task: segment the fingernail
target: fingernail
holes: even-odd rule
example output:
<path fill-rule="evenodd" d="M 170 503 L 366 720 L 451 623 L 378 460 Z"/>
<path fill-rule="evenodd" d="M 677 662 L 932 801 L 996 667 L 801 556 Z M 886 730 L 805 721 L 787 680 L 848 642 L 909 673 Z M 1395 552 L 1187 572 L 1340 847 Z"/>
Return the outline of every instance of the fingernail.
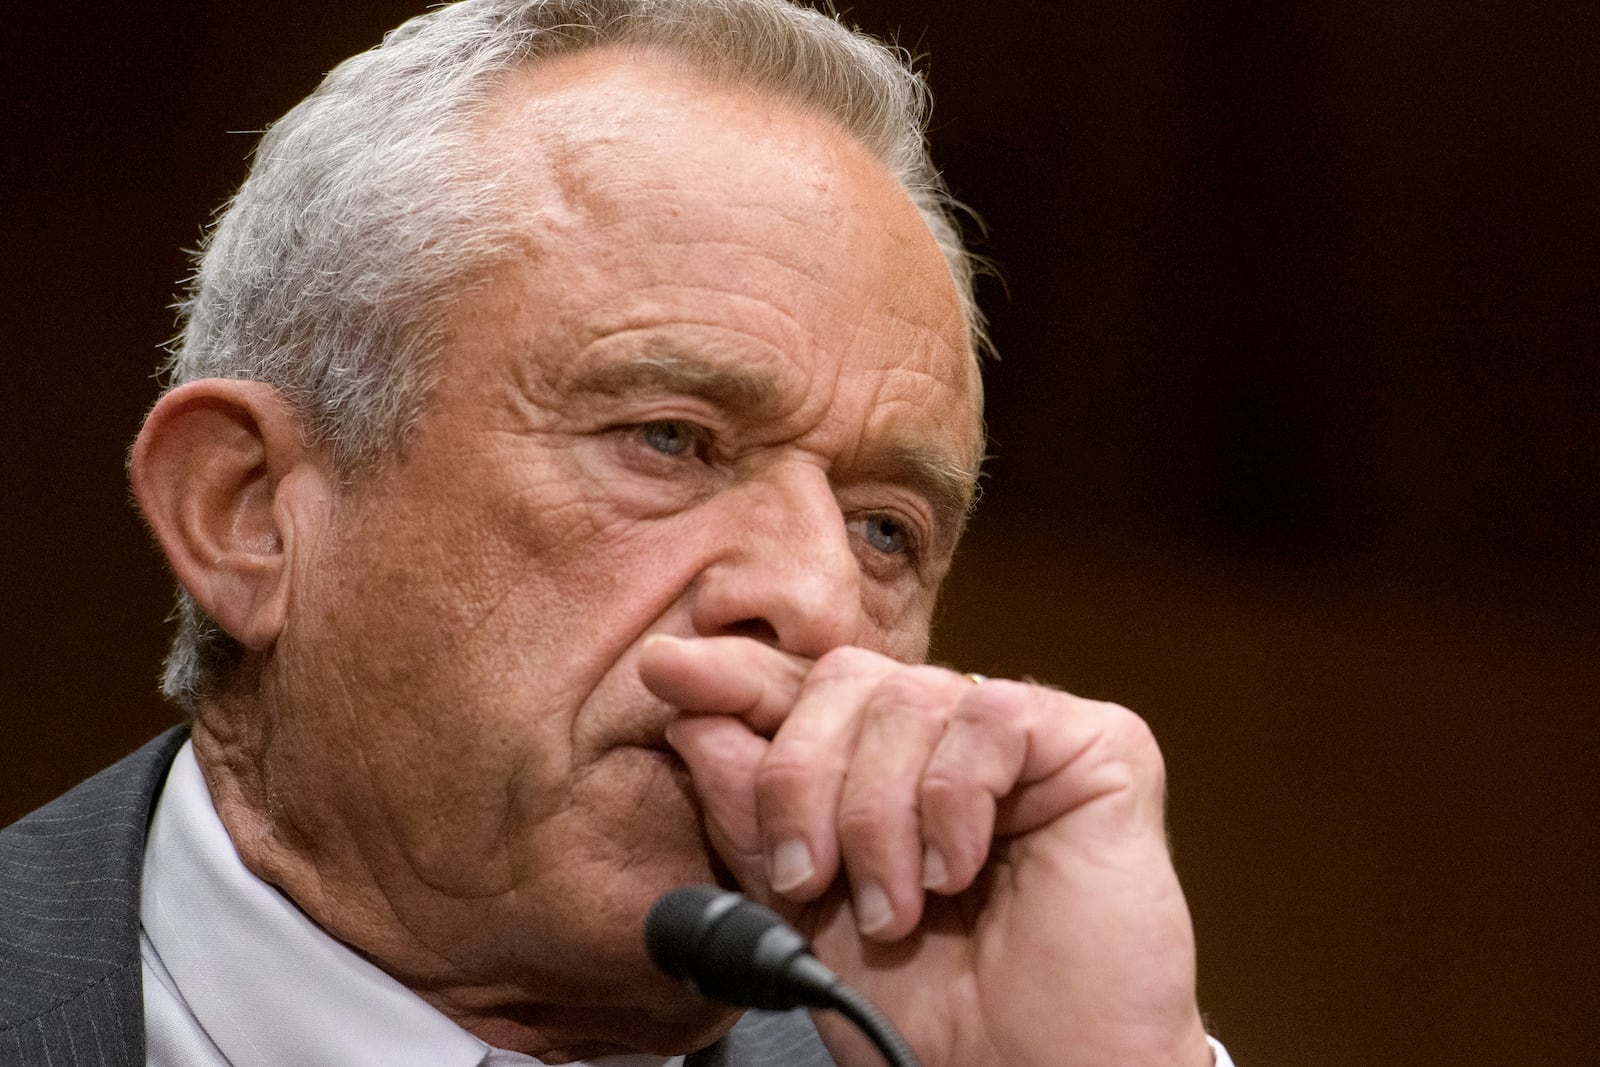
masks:
<path fill-rule="evenodd" d="M 815 870 L 810 850 L 804 840 L 791 839 L 782 842 L 773 848 L 769 862 L 769 881 L 773 890 L 780 893 L 785 893 L 798 887 L 814 876 Z"/>
<path fill-rule="evenodd" d="M 888 897 L 882 888 L 875 883 L 867 883 L 856 891 L 854 904 L 858 929 L 863 934 L 872 934 L 888 926 L 894 917 Z"/>
<path fill-rule="evenodd" d="M 666 725 L 664 729 L 664 739 L 670 747 L 677 750 L 677 736 L 679 731 L 679 720 L 673 720 Z"/>
<path fill-rule="evenodd" d="M 942 853 L 932 844 L 925 848 L 923 859 L 923 868 L 922 887 L 929 890 L 939 890 L 944 887 L 948 879 L 948 869 Z"/>

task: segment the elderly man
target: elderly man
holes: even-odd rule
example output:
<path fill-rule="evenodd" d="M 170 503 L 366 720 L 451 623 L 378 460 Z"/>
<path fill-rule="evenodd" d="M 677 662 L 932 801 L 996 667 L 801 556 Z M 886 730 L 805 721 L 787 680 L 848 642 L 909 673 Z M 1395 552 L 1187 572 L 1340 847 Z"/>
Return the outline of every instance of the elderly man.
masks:
<path fill-rule="evenodd" d="M 1161 758 L 1135 715 L 1040 687 L 923 666 L 935 599 L 969 507 L 983 444 L 970 269 L 922 143 L 923 88 L 892 52 L 786 0 L 464 0 L 417 19 L 336 71 L 262 140 L 251 176 L 207 241 L 168 388 L 147 419 L 130 459 L 135 494 L 184 591 L 166 688 L 191 721 L 0 837 L 1 1062 L 36 1064 L 870 1064 L 876 1055 L 833 1019 L 739 1014 L 659 974 L 645 957 L 640 920 L 661 892 L 694 881 L 735 886 L 791 916 L 830 964 L 879 1003 L 929 1066 L 1214 1063 L 1196 1005 L 1191 924 L 1164 843 Z"/>

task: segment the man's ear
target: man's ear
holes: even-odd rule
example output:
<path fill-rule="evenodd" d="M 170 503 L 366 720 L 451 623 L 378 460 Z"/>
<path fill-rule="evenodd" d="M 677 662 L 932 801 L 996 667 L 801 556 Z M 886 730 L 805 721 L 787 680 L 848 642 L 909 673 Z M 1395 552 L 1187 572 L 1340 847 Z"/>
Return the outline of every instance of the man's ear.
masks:
<path fill-rule="evenodd" d="M 205 378 L 165 393 L 148 415 L 130 454 L 130 474 L 134 493 L 179 582 L 222 629 L 248 649 L 262 651 L 273 645 L 284 625 L 296 553 L 306 532 L 305 524 L 326 511 L 332 481 L 321 454 L 303 444 L 299 422 L 277 390 L 265 383 Z"/>

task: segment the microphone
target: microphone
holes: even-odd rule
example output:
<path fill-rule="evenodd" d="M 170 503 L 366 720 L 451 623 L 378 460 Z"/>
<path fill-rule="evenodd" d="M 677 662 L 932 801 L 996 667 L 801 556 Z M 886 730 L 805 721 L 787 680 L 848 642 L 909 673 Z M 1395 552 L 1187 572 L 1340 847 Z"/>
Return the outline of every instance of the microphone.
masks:
<path fill-rule="evenodd" d="M 655 964 L 672 977 L 688 979 L 704 996 L 747 1007 L 781 1010 L 803 1007 L 832 1007 L 832 989 L 840 980 L 811 954 L 805 940 L 772 911 L 736 893 L 701 884 L 671 890 L 658 899 L 645 920 L 646 945 Z"/>
<path fill-rule="evenodd" d="M 897 1031 L 877 1009 L 812 955 L 806 940 L 775 913 L 737 893 L 702 884 L 669 890 L 652 906 L 645 923 L 645 942 L 652 961 L 669 976 L 687 980 L 704 996 L 740 1006 L 776 1010 L 804 1007 L 838 1009 L 862 1029 L 892 1067 L 918 1067 L 916 1058 Z"/>

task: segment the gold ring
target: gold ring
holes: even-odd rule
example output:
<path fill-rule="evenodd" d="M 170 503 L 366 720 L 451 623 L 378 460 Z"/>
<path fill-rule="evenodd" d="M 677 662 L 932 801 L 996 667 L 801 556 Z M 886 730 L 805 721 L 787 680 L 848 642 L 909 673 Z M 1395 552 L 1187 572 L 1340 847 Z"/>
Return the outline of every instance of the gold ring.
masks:
<path fill-rule="evenodd" d="M 962 676 L 976 685 L 980 685 L 988 680 L 987 676 L 976 672 L 965 672 Z"/>

